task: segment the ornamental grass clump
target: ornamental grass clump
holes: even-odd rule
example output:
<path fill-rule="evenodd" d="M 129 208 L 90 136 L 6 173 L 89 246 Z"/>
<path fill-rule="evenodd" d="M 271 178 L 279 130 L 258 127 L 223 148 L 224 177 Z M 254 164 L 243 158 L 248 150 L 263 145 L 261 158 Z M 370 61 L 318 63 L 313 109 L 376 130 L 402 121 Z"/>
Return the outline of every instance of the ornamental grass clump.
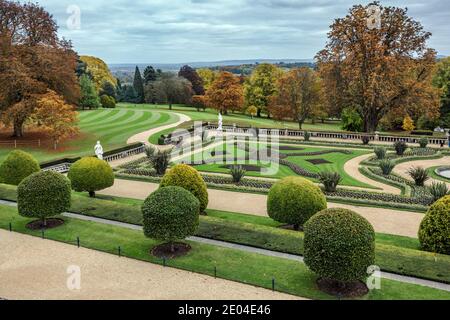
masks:
<path fill-rule="evenodd" d="M 337 187 L 342 180 L 342 178 L 340 174 L 336 172 L 319 172 L 318 175 L 319 180 L 324 186 L 326 192 L 336 192 L 337 188 Z"/>
<path fill-rule="evenodd" d="M 378 160 L 382 160 L 386 158 L 387 150 L 385 147 L 376 147 L 374 150 L 375 153 Z"/>
<path fill-rule="evenodd" d="M 436 201 L 442 198 L 450 193 L 450 191 L 445 182 L 434 182 L 429 186 L 427 188 L 428 192 L 433 196 L 433 201 Z"/>
<path fill-rule="evenodd" d="M 232 165 L 230 168 L 230 173 L 232 177 L 233 182 L 235 183 L 239 183 L 245 175 L 246 174 L 246 170 L 240 165 Z"/>
<path fill-rule="evenodd" d="M 390 175 L 394 168 L 395 168 L 395 164 L 392 160 L 386 159 L 383 160 L 379 162 L 379 166 L 381 170 L 384 175 Z"/>
<path fill-rule="evenodd" d="M 415 181 L 415 185 L 418 186 L 424 186 L 425 182 L 429 180 L 430 178 L 428 174 L 427 170 L 421 167 L 413 167 L 408 170 L 408 173 L 413 180 Z"/>

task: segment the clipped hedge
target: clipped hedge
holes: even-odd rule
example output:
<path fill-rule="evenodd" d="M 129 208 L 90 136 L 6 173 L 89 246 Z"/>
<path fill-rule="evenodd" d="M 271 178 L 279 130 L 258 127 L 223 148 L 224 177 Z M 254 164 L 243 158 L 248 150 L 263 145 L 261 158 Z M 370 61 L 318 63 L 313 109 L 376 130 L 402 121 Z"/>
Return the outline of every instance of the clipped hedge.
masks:
<path fill-rule="evenodd" d="M 450 255 L 450 195 L 448 195 L 439 200 L 432 205 L 421 223 L 418 236 L 423 250 Z"/>
<path fill-rule="evenodd" d="M 165 174 L 160 183 L 160 188 L 171 186 L 176 186 L 184 188 L 190 192 L 199 200 L 200 204 L 200 213 L 204 212 L 207 207 L 208 203 L 208 196 L 207 187 L 202 177 L 197 170 L 187 165 L 183 164 L 180 164 L 173 167 Z"/>
<path fill-rule="evenodd" d="M 51 171 L 41 171 L 26 178 L 20 183 L 17 189 L 18 213 L 25 217 L 35 217 L 45 221 L 45 218 L 57 215 L 69 210 L 71 203 L 71 187 L 70 182 L 64 175 Z"/>
<path fill-rule="evenodd" d="M 95 197 L 95 192 L 112 186 L 114 183 L 114 172 L 107 162 L 94 157 L 86 157 L 79 160 L 72 165 L 68 173 L 68 176 L 71 181 L 72 187 L 75 191 L 82 192 L 89 192 L 90 196 Z"/>
<path fill-rule="evenodd" d="M 3 183 L 13 185 L 17 185 L 24 179 L 34 173 L 40 171 L 40 166 L 36 159 L 30 154 L 20 150 L 15 150 L 10 152 L 7 157 L 4 161 L 0 166 L 0 183 Z"/>
<path fill-rule="evenodd" d="M 298 177 L 287 177 L 276 183 L 272 187 L 269 192 L 267 202 L 267 207 L 268 215 L 273 219 L 282 223 L 292 224 L 296 230 L 305 223 L 311 216 L 327 207 L 327 204 L 325 196 L 319 187 L 308 180 Z"/>
<path fill-rule="evenodd" d="M 304 231 L 304 259 L 306 265 L 321 278 L 330 279 L 345 282 L 351 282 L 367 278 L 367 268 L 375 263 L 375 233 L 373 227 L 366 219 L 352 211 L 345 209 L 335 208 L 325 210 L 315 215 L 305 224 Z"/>
<path fill-rule="evenodd" d="M 152 193 L 145 201 L 142 207 L 144 233 L 147 237 L 158 240 L 172 242 L 176 240 L 180 240 L 190 236 L 194 235 L 198 227 L 199 221 L 199 211 L 200 203 L 192 193 L 181 187 L 173 186 L 161 188 Z"/>

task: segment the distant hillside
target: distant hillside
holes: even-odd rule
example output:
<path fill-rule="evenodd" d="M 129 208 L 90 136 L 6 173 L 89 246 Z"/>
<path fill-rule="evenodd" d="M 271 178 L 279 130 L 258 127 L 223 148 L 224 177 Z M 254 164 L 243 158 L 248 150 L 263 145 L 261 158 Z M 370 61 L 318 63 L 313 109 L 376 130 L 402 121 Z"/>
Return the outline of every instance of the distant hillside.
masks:
<path fill-rule="evenodd" d="M 257 63 L 271 63 L 275 64 L 284 62 L 285 63 L 293 63 L 297 62 L 304 63 L 314 63 L 313 59 L 255 59 L 253 60 L 231 60 L 223 61 L 201 62 L 191 62 L 170 64 L 152 63 L 141 64 L 137 64 L 140 69 L 144 69 L 146 66 L 151 65 L 155 68 L 160 69 L 164 71 L 178 71 L 181 67 L 185 65 L 189 65 L 194 68 L 217 67 L 224 66 L 228 66 L 249 65 Z M 112 72 L 119 71 L 134 71 L 136 64 L 110 64 L 109 66 Z"/>

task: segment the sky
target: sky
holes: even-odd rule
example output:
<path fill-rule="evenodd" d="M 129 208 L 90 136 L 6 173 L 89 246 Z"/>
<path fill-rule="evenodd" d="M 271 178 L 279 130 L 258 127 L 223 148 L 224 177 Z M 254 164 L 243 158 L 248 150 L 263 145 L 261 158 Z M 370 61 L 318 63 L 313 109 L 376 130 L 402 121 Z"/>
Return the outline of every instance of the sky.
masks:
<path fill-rule="evenodd" d="M 344 17 L 353 4 L 366 4 L 372 1 L 344 0 L 36 0 L 52 14 L 58 23 L 60 36 L 72 40 L 75 49 L 81 55 L 93 55 L 101 58 L 110 64 L 117 63 L 169 63 L 253 59 L 312 59 L 318 51 L 324 48 L 329 27 L 335 18 Z M 407 1 L 382 1 L 382 5 L 392 5 L 402 7 L 408 7 L 410 16 L 422 23 L 426 30 L 434 34 L 428 45 L 435 49 L 442 55 L 450 55 L 450 7 L 447 0 L 411 0 Z"/>

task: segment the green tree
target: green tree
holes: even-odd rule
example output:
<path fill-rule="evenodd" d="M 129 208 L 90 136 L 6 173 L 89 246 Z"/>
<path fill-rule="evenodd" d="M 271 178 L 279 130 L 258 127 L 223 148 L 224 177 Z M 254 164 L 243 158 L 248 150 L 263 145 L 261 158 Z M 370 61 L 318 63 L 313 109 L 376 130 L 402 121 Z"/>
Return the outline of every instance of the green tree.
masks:
<path fill-rule="evenodd" d="M 144 79 L 144 85 L 146 85 L 157 80 L 158 78 L 158 74 L 152 66 L 147 66 L 144 71 L 143 77 Z"/>
<path fill-rule="evenodd" d="M 135 91 L 137 96 L 136 98 L 137 98 L 136 102 L 139 103 L 143 103 L 144 101 L 144 85 L 142 77 L 139 69 L 138 66 L 136 66 L 133 84 L 133 87 Z"/>
<path fill-rule="evenodd" d="M 106 95 L 115 99 L 115 100 L 117 99 L 117 95 L 116 88 L 113 84 L 108 81 L 105 81 L 102 86 L 101 90 L 100 91 L 100 96 L 105 95 Z"/>
<path fill-rule="evenodd" d="M 361 116 L 358 112 L 358 111 L 352 108 L 345 108 L 342 112 L 341 116 L 342 124 L 342 129 L 347 131 L 356 132 L 361 132 L 363 129 L 363 120 Z"/>
<path fill-rule="evenodd" d="M 95 109 L 100 107 L 101 106 L 99 97 L 94 85 L 91 79 L 85 74 L 80 77 L 80 88 L 81 92 L 79 105 L 83 110 L 87 108 L 88 109 Z"/>
<path fill-rule="evenodd" d="M 138 101 L 137 93 L 136 92 L 134 88 L 135 87 L 128 85 L 130 86 L 124 86 L 123 89 L 123 96 L 122 101 L 126 102 L 137 103 Z"/>
<path fill-rule="evenodd" d="M 276 85 L 277 81 L 283 72 L 275 66 L 271 64 L 259 64 L 254 70 L 250 78 L 247 82 L 244 87 L 244 91 L 245 101 L 246 106 L 254 106 L 258 109 L 257 116 L 260 117 L 262 112 L 266 112 L 269 104 L 269 98 L 276 93 Z"/>
<path fill-rule="evenodd" d="M 446 57 L 448 58 L 443 59 L 438 63 L 437 70 L 434 76 L 433 81 L 434 86 L 435 86 L 441 90 L 441 111 L 440 109 L 441 115 L 441 124 L 445 127 L 450 127 L 450 57 Z"/>

